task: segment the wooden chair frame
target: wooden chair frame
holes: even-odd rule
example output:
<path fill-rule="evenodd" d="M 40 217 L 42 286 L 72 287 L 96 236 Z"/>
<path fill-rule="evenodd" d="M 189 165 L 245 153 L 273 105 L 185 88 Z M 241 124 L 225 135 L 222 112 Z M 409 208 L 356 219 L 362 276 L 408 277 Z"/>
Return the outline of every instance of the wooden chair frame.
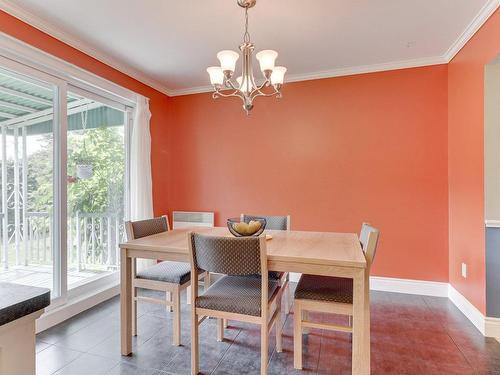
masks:
<path fill-rule="evenodd" d="M 266 241 L 264 236 L 260 236 L 260 251 L 262 282 L 261 311 L 261 317 L 196 307 L 196 299 L 198 295 L 198 279 L 196 276 L 198 271 L 194 261 L 194 250 L 192 246 L 191 238 L 192 232 L 188 233 L 189 250 L 191 265 L 192 285 L 191 303 L 192 307 L 191 322 L 191 375 L 197 375 L 199 371 L 199 334 L 198 336 L 199 325 L 208 317 L 217 318 L 217 335 L 218 341 L 223 341 L 223 319 L 257 324 L 261 326 L 261 375 L 266 375 L 268 367 L 268 353 L 269 335 L 274 324 L 276 327 L 276 348 L 277 352 L 282 352 L 282 329 L 281 306 L 282 288 L 279 286 L 270 299 L 268 293 L 268 275 Z"/>
<path fill-rule="evenodd" d="M 354 313 L 352 304 L 294 298 L 294 369 L 302 370 L 302 332 L 307 333 L 310 328 L 344 332 L 352 334 L 353 330 L 352 323 L 353 312 Z M 309 320 L 309 311 L 331 314 L 345 315 L 349 317 L 347 326 L 328 323 L 319 323 Z M 370 231 L 366 245 L 363 249 L 367 263 L 367 271 L 368 276 L 375 254 L 379 235 L 379 231 Z M 370 224 L 363 223 L 363 227 Z"/>
<path fill-rule="evenodd" d="M 137 278 L 137 258 L 132 258 L 132 335 L 137 337 L 137 302 L 140 301 L 151 303 L 160 304 L 166 306 L 167 312 L 173 312 L 174 316 L 173 321 L 173 331 L 172 344 L 179 347 L 181 343 L 181 328 L 180 297 L 181 291 L 187 288 L 191 285 L 191 280 L 181 284 L 164 282 L 160 281 Z M 138 288 L 165 292 L 167 298 L 163 299 L 141 296 L 138 295 Z M 125 224 L 126 233 L 129 240 L 135 239 L 132 222 L 128 221 Z M 203 273 L 199 276 L 204 279 L 204 288 L 208 288 L 210 283 L 210 277 L 208 273 Z M 167 215 L 163 215 L 166 221 L 168 231 L 171 229 Z"/>

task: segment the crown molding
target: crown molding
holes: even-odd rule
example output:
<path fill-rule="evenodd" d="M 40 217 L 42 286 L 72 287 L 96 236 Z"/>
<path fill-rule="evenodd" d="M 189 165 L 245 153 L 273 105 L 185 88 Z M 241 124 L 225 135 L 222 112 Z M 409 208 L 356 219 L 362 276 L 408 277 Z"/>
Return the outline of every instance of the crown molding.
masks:
<path fill-rule="evenodd" d="M 302 74 L 294 74 L 286 76 L 285 83 L 322 79 L 345 76 L 361 74 L 378 72 L 402 69 L 444 64 L 448 62 L 444 57 L 430 57 L 428 58 L 414 59 L 395 62 L 384 63 L 335 69 Z M 183 89 L 171 90 L 171 96 L 178 96 L 209 92 L 213 91 L 212 85 L 207 85 L 205 86 L 201 86 Z"/>
<path fill-rule="evenodd" d="M 447 51 L 441 56 L 404 60 L 400 61 L 352 67 L 341 68 L 329 70 L 301 74 L 289 75 L 286 78 L 286 82 L 295 82 L 329 78 L 353 75 L 371 73 L 401 69 L 429 66 L 449 63 L 497 9 L 500 5 L 500 0 L 489 0 L 478 13 L 462 33 L 453 43 Z M 188 95 L 213 91 L 212 86 L 201 86 L 197 87 L 175 90 L 171 90 L 171 96 L 175 96 Z"/>
<path fill-rule="evenodd" d="M 341 68 L 330 70 L 310 73 L 290 75 L 285 82 L 295 82 L 311 80 L 337 77 L 371 73 L 403 69 L 429 66 L 442 64 L 446 64 L 448 62 L 442 57 L 427 57 L 429 58 L 424 58 L 404 60 L 393 62 L 375 64 L 351 67 Z"/>
<path fill-rule="evenodd" d="M 442 56 L 446 58 L 447 62 L 450 62 L 466 44 L 474 35 L 484 24 L 489 18 L 498 8 L 500 5 L 500 0 L 489 0 L 469 24 L 459 37 L 455 41 L 445 53 L 445 54 Z"/>
<path fill-rule="evenodd" d="M 209 85 L 205 85 L 203 86 L 199 86 L 188 88 L 171 90 L 171 92 L 170 96 L 174 97 L 178 96 L 191 95 L 195 94 L 212 92 L 214 91 L 213 86 Z"/>
<path fill-rule="evenodd" d="M 171 90 L 161 83 L 152 79 L 137 69 L 123 62 L 109 56 L 91 46 L 75 36 L 62 30 L 50 24 L 34 14 L 21 7 L 6 0 L 0 0 L 0 9 L 24 22 L 49 35 L 105 64 L 158 91 L 170 96 Z"/>
<path fill-rule="evenodd" d="M 115 69 L 169 96 L 178 96 L 212 92 L 212 86 L 208 85 L 179 89 L 170 89 L 158 81 L 150 78 L 142 72 L 121 61 L 115 59 L 92 47 L 78 38 L 48 23 L 21 7 L 6 0 L 0 0 L 0 9 L 28 24 L 82 52 Z M 438 56 L 406 60 L 353 67 L 349 67 L 287 76 L 286 82 L 295 82 L 353 75 L 427 66 L 449 63 L 496 10 L 500 5 L 500 0 L 488 0 L 464 31 L 443 55 Z"/>

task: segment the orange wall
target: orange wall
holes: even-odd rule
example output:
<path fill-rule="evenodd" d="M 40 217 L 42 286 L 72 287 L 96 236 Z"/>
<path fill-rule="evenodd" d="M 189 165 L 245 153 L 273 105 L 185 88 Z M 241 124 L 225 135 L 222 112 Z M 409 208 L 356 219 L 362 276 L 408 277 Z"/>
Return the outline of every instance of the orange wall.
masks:
<path fill-rule="evenodd" d="M 255 108 L 249 117 L 245 115 L 238 100 L 221 99 L 213 101 L 209 93 L 172 98 L 172 120 L 168 142 L 169 180 L 154 182 L 168 187 L 169 199 L 157 209 L 161 212 L 176 210 L 215 210 L 217 224 L 224 225 L 226 217 L 237 216 L 242 212 L 266 214 L 292 214 L 292 229 L 343 231 L 358 231 L 362 221 L 368 221 L 381 228 L 381 245 L 374 268 L 376 275 L 414 279 L 448 281 L 447 123 L 447 65 L 442 65 L 288 84 L 284 88 L 284 99 L 257 99 Z"/>
<path fill-rule="evenodd" d="M 150 98 L 152 145 L 152 161 L 153 179 L 157 181 L 168 181 L 168 171 L 165 167 L 166 146 L 165 141 L 169 116 L 169 98 L 165 95 L 112 68 L 52 37 L 0 10 L 0 31 L 80 67 L 116 83 L 133 91 Z M 165 192 L 160 184 L 155 184 L 154 189 L 155 204 L 163 199 Z"/>
<path fill-rule="evenodd" d="M 288 84 L 284 88 L 284 98 L 280 101 L 261 99 L 250 117 L 245 117 L 237 101 L 212 101 L 209 94 L 170 98 L 1 11 L 0 30 L 43 50 L 150 98 L 151 104 L 152 157 L 155 213 L 160 214 L 175 209 L 212 210 L 217 212 L 217 223 L 223 225 L 226 217 L 237 215 L 242 211 L 269 214 L 291 213 L 295 229 L 356 231 L 363 220 L 369 220 L 382 228 L 381 248 L 374 269 L 377 275 L 442 281 L 449 281 L 484 313 L 485 303 L 483 177 L 483 66 L 499 52 L 500 16 L 498 10 L 449 65 L 395 71 Z M 468 279 L 460 278 L 460 264 L 464 260 L 468 265 Z"/>
<path fill-rule="evenodd" d="M 498 9 L 476 34 L 449 64 L 449 103 L 448 135 L 449 141 L 449 244 L 450 260 L 449 271 L 451 284 L 485 314 L 485 242 L 484 219 L 484 81 L 484 66 L 500 52 L 500 13 Z M 468 279 L 461 278 L 461 262 L 468 264 Z"/>

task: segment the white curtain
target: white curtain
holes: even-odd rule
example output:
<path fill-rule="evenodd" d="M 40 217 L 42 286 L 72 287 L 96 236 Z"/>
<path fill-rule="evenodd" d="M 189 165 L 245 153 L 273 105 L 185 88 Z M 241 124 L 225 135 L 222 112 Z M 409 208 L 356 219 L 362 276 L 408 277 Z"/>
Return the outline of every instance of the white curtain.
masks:
<path fill-rule="evenodd" d="M 130 219 L 134 221 L 148 219 L 153 217 L 152 185 L 151 162 L 151 146 L 150 123 L 151 113 L 149 109 L 149 99 L 138 95 L 133 124 L 131 140 L 130 171 Z M 138 271 L 150 265 L 155 263 L 151 260 L 138 260 L 137 265 Z"/>

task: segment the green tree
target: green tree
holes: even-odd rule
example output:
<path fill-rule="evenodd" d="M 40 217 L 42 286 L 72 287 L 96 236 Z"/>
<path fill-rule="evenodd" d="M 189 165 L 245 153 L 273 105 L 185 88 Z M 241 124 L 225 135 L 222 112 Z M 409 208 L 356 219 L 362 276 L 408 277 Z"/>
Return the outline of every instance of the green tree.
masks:
<path fill-rule="evenodd" d="M 52 135 L 45 135 L 40 139 L 41 145 L 40 150 L 33 154 L 28 159 L 28 212 L 50 212 L 52 207 L 53 199 L 53 185 L 52 181 L 53 171 L 53 139 Z"/>
<path fill-rule="evenodd" d="M 124 175 L 125 168 L 124 137 L 122 127 L 102 127 L 83 131 L 68 131 L 68 163 L 67 167 L 68 179 L 68 214 L 74 216 L 77 212 L 92 213 L 109 213 L 123 215 Z M 52 137 L 47 135 L 42 138 L 42 146 L 40 150 L 30 156 L 28 164 L 29 211 L 49 211 L 52 206 L 52 153 L 53 147 Z M 76 179 L 77 164 L 92 164 L 93 173 L 89 179 Z"/>

